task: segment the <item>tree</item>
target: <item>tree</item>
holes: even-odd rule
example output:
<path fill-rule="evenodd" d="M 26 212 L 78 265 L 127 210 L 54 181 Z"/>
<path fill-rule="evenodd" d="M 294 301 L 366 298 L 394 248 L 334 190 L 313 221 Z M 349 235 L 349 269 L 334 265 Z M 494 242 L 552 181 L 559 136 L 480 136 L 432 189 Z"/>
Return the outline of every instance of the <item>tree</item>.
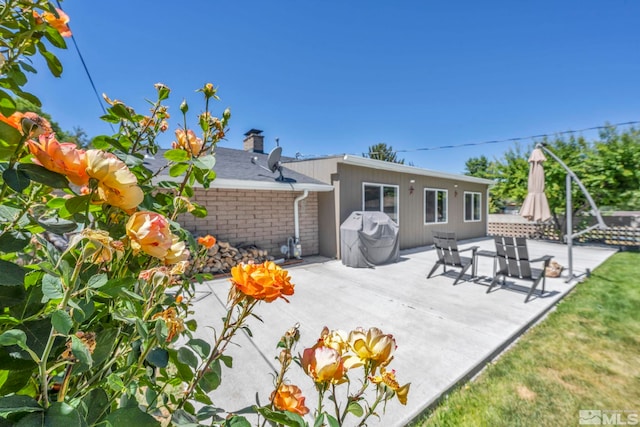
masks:
<path fill-rule="evenodd" d="M 489 179 L 493 179 L 493 175 L 492 170 L 493 166 L 493 162 L 490 162 L 486 156 L 482 155 L 479 157 L 473 158 L 469 158 L 465 163 L 465 175 Z"/>
<path fill-rule="evenodd" d="M 372 159 L 380 160 L 400 164 L 404 164 L 404 159 L 397 159 L 397 153 L 393 151 L 393 147 L 384 143 L 379 143 L 369 147 L 368 153 L 362 155 L 365 157 L 368 157 Z"/>
<path fill-rule="evenodd" d="M 583 181 L 601 208 L 636 210 L 640 209 L 640 130 L 632 128 L 625 132 L 619 134 L 615 128 L 607 128 L 600 133 L 600 141 L 596 142 L 592 152 L 588 159 L 586 168 L 588 172 Z"/>

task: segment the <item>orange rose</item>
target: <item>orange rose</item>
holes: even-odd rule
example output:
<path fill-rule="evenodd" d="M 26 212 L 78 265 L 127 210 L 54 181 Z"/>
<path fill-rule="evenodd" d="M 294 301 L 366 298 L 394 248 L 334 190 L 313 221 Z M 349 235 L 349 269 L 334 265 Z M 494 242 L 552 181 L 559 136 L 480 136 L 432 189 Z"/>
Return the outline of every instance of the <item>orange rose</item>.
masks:
<path fill-rule="evenodd" d="M 87 161 L 85 151 L 80 149 L 73 143 L 61 143 L 57 141 L 54 134 L 40 135 L 37 143 L 33 140 L 26 141 L 30 151 L 35 157 L 34 163 L 39 164 L 51 171 L 65 175 L 73 184 L 80 185 L 88 184 L 89 176 L 86 171 L 87 167 Z"/>
<path fill-rule="evenodd" d="M 37 137 L 43 134 L 49 134 L 53 131 L 48 120 L 32 112 L 21 113 L 23 112 L 16 112 L 7 117 L 1 114 L 0 115 L 0 121 L 4 122 L 13 127 L 22 133 L 23 133 L 23 120 L 27 119 L 31 122 L 30 126 L 31 130 L 28 136 L 33 137 Z"/>
<path fill-rule="evenodd" d="M 56 7 L 57 16 L 51 12 L 45 11 L 42 15 L 42 17 L 47 23 L 58 31 L 62 37 L 71 37 L 72 34 L 68 26 L 69 19 L 68 15 L 60 9 Z M 37 21 L 40 19 L 40 15 L 35 11 L 32 12 Z"/>
<path fill-rule="evenodd" d="M 290 283 L 290 278 L 287 271 L 282 269 L 270 260 L 261 264 L 239 264 L 232 268 L 231 272 L 232 278 L 231 280 L 237 290 L 247 296 L 260 300 L 271 302 L 278 298 L 283 298 L 288 302 L 284 295 L 293 295 L 294 289 L 294 285 Z"/>
<path fill-rule="evenodd" d="M 207 236 L 200 237 L 197 239 L 198 243 L 207 248 L 208 250 L 216 244 L 216 238 L 210 235 L 205 235 Z"/>
<path fill-rule="evenodd" d="M 133 214 L 130 218 L 126 225 L 126 233 L 131 241 L 131 246 L 135 252 L 141 251 L 156 258 L 164 259 L 172 245 L 172 236 L 167 219 L 163 216 L 153 212 L 141 211 Z"/>
<path fill-rule="evenodd" d="M 182 129 L 177 129 L 175 133 L 177 140 L 172 143 L 172 147 L 175 149 L 181 149 L 185 150 L 195 156 L 199 155 L 201 151 L 203 146 L 203 142 L 201 138 L 196 137 L 195 133 L 191 129 L 186 132 Z"/>
<path fill-rule="evenodd" d="M 291 385 L 281 384 L 279 388 L 271 394 L 271 399 L 275 408 L 279 410 L 287 411 L 298 414 L 302 416 L 309 413 L 309 409 L 305 406 L 305 398 L 302 394 L 301 390 L 295 385 Z"/>
<path fill-rule="evenodd" d="M 16 112 L 7 117 L 5 116 L 0 113 L 0 121 L 1 121 L 7 124 L 21 132 L 22 132 L 22 130 L 21 121 L 23 117 L 23 113 L 17 112 Z"/>
<path fill-rule="evenodd" d="M 87 150 L 86 154 L 87 158 L 87 167 L 86 171 L 89 177 L 94 178 L 98 180 L 98 195 L 100 199 L 109 204 L 120 208 L 124 210 L 130 210 L 137 207 L 142 201 L 144 197 L 143 192 L 137 184 L 137 179 L 124 163 L 114 155 L 100 150 Z"/>
<path fill-rule="evenodd" d="M 319 343 L 312 347 L 304 350 L 302 357 L 302 365 L 304 372 L 312 378 L 316 383 L 325 383 L 329 382 L 335 384 L 346 382 L 346 371 L 341 357 L 338 351 L 332 348 L 326 347 Z"/>

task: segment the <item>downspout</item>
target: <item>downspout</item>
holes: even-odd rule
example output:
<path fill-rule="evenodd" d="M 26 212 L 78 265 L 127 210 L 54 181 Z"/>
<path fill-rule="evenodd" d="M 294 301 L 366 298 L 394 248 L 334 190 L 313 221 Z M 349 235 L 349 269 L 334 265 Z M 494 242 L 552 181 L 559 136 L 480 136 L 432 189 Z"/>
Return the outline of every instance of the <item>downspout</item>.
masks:
<path fill-rule="evenodd" d="M 300 243 L 299 218 L 299 202 L 303 200 L 308 197 L 309 191 L 305 189 L 302 195 L 298 196 L 294 201 L 294 245 L 299 245 Z M 302 255 L 300 253 L 294 256 L 298 258 Z"/>

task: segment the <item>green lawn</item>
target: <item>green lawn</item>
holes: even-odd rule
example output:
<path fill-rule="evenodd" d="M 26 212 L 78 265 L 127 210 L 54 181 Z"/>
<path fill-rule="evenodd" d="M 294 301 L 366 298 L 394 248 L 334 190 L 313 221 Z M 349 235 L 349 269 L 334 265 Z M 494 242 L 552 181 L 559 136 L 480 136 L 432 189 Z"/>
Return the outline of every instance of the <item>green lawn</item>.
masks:
<path fill-rule="evenodd" d="M 623 252 L 615 255 L 594 271 L 591 277 L 576 287 L 545 320 L 528 332 L 508 351 L 492 364 L 474 381 L 460 387 L 443 400 L 439 406 L 413 427 L 442 426 L 579 426 L 579 410 L 631 410 L 640 415 L 640 252 Z M 632 423 L 633 419 L 623 414 L 622 419 Z"/>

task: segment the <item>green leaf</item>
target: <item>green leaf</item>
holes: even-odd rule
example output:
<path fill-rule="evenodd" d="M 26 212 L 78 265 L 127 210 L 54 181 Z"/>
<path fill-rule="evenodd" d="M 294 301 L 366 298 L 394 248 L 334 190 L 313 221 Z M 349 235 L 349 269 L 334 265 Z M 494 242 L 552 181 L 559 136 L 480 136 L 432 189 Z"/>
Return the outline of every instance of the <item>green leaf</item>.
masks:
<path fill-rule="evenodd" d="M 15 393 L 23 389 L 27 384 L 31 378 L 33 373 L 32 369 L 25 369 L 23 370 L 0 370 L 0 395 L 5 396 L 9 394 Z"/>
<path fill-rule="evenodd" d="M 91 146 L 97 149 L 104 150 L 105 150 L 113 146 L 114 146 L 114 142 L 118 142 L 116 140 L 108 136 L 104 135 L 101 135 L 96 137 L 91 140 Z M 119 122 L 118 118 L 115 123 Z"/>
<path fill-rule="evenodd" d="M 183 409 L 181 409 L 174 412 L 171 416 L 171 425 L 179 427 L 179 426 L 192 427 L 199 426 L 197 418 Z"/>
<path fill-rule="evenodd" d="M 106 274 L 102 273 L 91 277 L 88 281 L 87 283 L 90 288 L 94 288 L 95 289 L 100 288 L 105 285 L 106 285 L 108 281 L 108 277 Z"/>
<path fill-rule="evenodd" d="M 42 293 L 39 286 L 31 286 L 27 292 L 24 286 L 0 286 L 0 309 L 6 307 L 10 307 L 9 310 L 12 316 L 21 320 L 32 315 L 37 313 L 42 307 L 40 301 L 42 298 Z"/>
<path fill-rule="evenodd" d="M 195 203 L 193 203 L 194 209 L 191 213 L 193 215 L 198 218 L 206 218 L 208 214 L 208 213 L 207 209 L 203 206 Z"/>
<path fill-rule="evenodd" d="M 160 422 L 150 415 L 142 411 L 136 407 L 129 407 L 127 408 L 121 408 L 117 409 L 108 415 L 104 420 L 108 422 L 113 426 L 124 426 L 147 427 L 157 427 L 161 426 Z"/>
<path fill-rule="evenodd" d="M 2 176 L 3 179 L 9 187 L 18 193 L 22 193 L 30 184 L 30 180 L 28 176 L 24 173 L 18 170 L 14 169 L 7 169 L 3 171 Z"/>
<path fill-rule="evenodd" d="M 324 424 L 324 413 L 321 413 L 317 415 L 317 416 L 314 423 L 314 427 L 322 427 Z"/>
<path fill-rule="evenodd" d="M 42 280 L 42 291 L 44 296 L 49 299 L 54 300 L 63 298 L 64 294 L 63 290 L 62 283 L 59 277 L 51 276 L 53 275 L 46 274 Z"/>
<path fill-rule="evenodd" d="M 9 346 L 16 345 L 23 349 L 27 347 L 27 337 L 24 331 L 16 329 L 10 329 L 0 334 L 0 346 Z"/>
<path fill-rule="evenodd" d="M 42 56 L 45 58 L 48 67 L 52 74 L 56 77 L 60 77 L 62 73 L 63 69 L 62 65 L 58 58 L 52 53 L 47 51 L 41 51 Z"/>
<path fill-rule="evenodd" d="M 106 329 L 102 331 L 97 333 L 96 338 L 96 347 L 94 351 L 92 356 L 95 366 L 99 366 L 101 364 L 111 356 L 113 347 L 117 337 L 118 337 L 120 330 L 117 328 L 112 328 L 110 329 Z"/>
<path fill-rule="evenodd" d="M 358 402 L 354 401 L 353 401 L 351 402 L 350 402 L 347 408 L 347 411 L 351 413 L 357 417 L 359 417 L 363 416 L 364 412 L 363 408 L 362 407 Z"/>
<path fill-rule="evenodd" d="M 205 155 L 207 156 L 202 156 L 195 159 L 194 160 L 194 165 L 199 168 L 205 170 L 209 170 L 213 169 L 216 163 L 216 159 L 214 155 Z"/>
<path fill-rule="evenodd" d="M 153 365 L 160 368 L 165 368 L 168 364 L 169 359 L 169 355 L 168 351 L 159 347 L 156 347 L 149 352 L 146 358 L 147 361 Z"/>
<path fill-rule="evenodd" d="M 164 158 L 170 161 L 177 162 L 183 162 L 188 161 L 190 157 L 188 152 L 187 151 L 180 149 L 170 149 L 172 150 L 168 150 L 163 154 Z"/>
<path fill-rule="evenodd" d="M 178 361 L 187 365 L 195 369 L 199 363 L 198 359 L 191 350 L 185 347 L 181 347 L 178 351 L 177 355 Z"/>
<path fill-rule="evenodd" d="M 71 349 L 74 356 L 82 363 L 89 366 L 92 366 L 93 362 L 91 355 L 88 348 L 84 344 L 82 340 L 74 335 L 71 335 L 72 341 Z"/>
<path fill-rule="evenodd" d="M 0 112 L 6 117 L 8 117 L 16 111 L 17 107 L 15 102 L 10 95 L 0 89 Z"/>
<path fill-rule="evenodd" d="M 20 251 L 29 244 L 30 238 L 29 234 L 19 231 L 10 231 L 0 236 L 0 251 L 5 253 L 16 252 Z"/>
<path fill-rule="evenodd" d="M 61 49 L 66 49 L 66 43 L 63 38 L 60 34 L 55 28 L 51 26 L 47 26 L 46 30 L 44 34 L 48 41 L 54 46 Z"/>
<path fill-rule="evenodd" d="M 45 219 L 38 219 L 36 222 L 46 230 L 52 233 L 57 234 L 62 234 L 74 231 L 79 227 L 74 221 L 67 220 L 60 218 L 49 218 Z"/>
<path fill-rule="evenodd" d="M 220 386 L 221 382 L 221 378 L 219 372 L 211 371 L 207 371 L 200 380 L 199 384 L 202 389 L 205 393 L 209 393 L 214 390 L 215 390 Z"/>
<path fill-rule="evenodd" d="M 331 427 L 340 427 L 340 425 L 337 419 L 329 414 L 325 414 L 329 425 Z"/>
<path fill-rule="evenodd" d="M 0 286 L 24 286 L 24 278 L 26 273 L 25 269 L 11 262 L 6 261 L 0 259 L 0 272 L 3 272 L 0 275 Z"/>
<path fill-rule="evenodd" d="M 106 393 L 103 389 L 97 388 L 92 390 L 81 399 L 84 405 L 80 405 L 77 407 L 87 411 L 84 415 L 87 424 L 92 426 L 97 423 L 106 411 L 109 406 L 109 399 Z"/>
<path fill-rule="evenodd" d="M 225 421 L 224 427 L 251 427 L 251 425 L 247 419 L 245 417 L 241 416 L 235 416 L 235 415 Z"/>
<path fill-rule="evenodd" d="M 87 425 L 85 421 L 78 411 L 67 403 L 59 402 L 53 402 L 44 414 L 31 414 L 21 419 L 16 425 L 16 427 L 33 427 L 37 426 L 48 427 L 86 427 Z"/>
<path fill-rule="evenodd" d="M 172 177 L 176 177 L 181 175 L 185 172 L 186 172 L 189 167 L 189 164 L 185 163 L 179 163 L 172 165 L 169 169 L 169 175 Z"/>
<path fill-rule="evenodd" d="M 17 226 L 23 228 L 29 226 L 30 222 L 26 214 L 24 214 L 21 210 L 8 206 L 0 204 L 0 219 L 3 219 L 8 222 L 17 221 Z"/>
<path fill-rule="evenodd" d="M 202 358 L 207 358 L 211 350 L 210 344 L 205 341 L 201 339 L 193 338 L 186 344 L 190 347 Z"/>
<path fill-rule="evenodd" d="M 115 103 L 112 107 L 108 108 L 108 111 L 112 113 L 114 115 L 122 119 L 127 119 L 125 120 L 133 121 L 133 119 L 131 113 L 125 105 L 120 103 Z"/>
<path fill-rule="evenodd" d="M 84 196 L 79 196 L 68 199 L 65 202 L 65 207 L 69 212 L 70 214 L 74 214 L 79 212 L 83 212 L 86 210 L 87 206 L 91 199 L 91 195 L 82 195 Z"/>
<path fill-rule="evenodd" d="M 73 326 L 73 321 L 70 315 L 65 311 L 61 310 L 57 310 L 52 313 L 51 319 L 52 325 L 56 331 L 63 335 L 67 335 Z"/>
<path fill-rule="evenodd" d="M 232 357 L 227 355 L 221 355 L 220 358 L 220 360 L 224 363 L 226 367 L 231 369 L 232 367 Z"/>
<path fill-rule="evenodd" d="M 47 344 L 51 331 L 51 322 L 49 318 L 45 318 L 37 320 L 25 322 L 18 327 L 27 334 L 27 345 L 35 354 L 42 354 Z M 62 337 L 58 337 L 54 342 L 51 355 L 55 354 L 55 350 L 62 344 L 64 343 L 64 339 Z"/>
<path fill-rule="evenodd" d="M 266 419 L 288 427 L 305 427 L 306 424 L 303 418 L 297 414 L 287 411 L 277 411 L 271 410 L 266 407 L 253 407 L 259 413 Z"/>
<path fill-rule="evenodd" d="M 21 98 L 26 100 L 31 103 L 37 107 L 42 107 L 42 104 L 40 100 L 34 95 L 28 92 L 25 92 L 21 90 L 14 90 L 15 94 Z"/>
<path fill-rule="evenodd" d="M 47 185 L 53 188 L 68 188 L 68 181 L 64 175 L 50 171 L 42 166 L 36 164 L 26 163 L 21 163 L 17 165 L 17 170 L 22 172 L 33 181 Z"/>
<path fill-rule="evenodd" d="M 34 412 L 40 412 L 44 410 L 35 399 L 27 396 L 17 395 L 0 397 L 0 416 L 6 417 L 8 415 L 17 413 Z"/>

